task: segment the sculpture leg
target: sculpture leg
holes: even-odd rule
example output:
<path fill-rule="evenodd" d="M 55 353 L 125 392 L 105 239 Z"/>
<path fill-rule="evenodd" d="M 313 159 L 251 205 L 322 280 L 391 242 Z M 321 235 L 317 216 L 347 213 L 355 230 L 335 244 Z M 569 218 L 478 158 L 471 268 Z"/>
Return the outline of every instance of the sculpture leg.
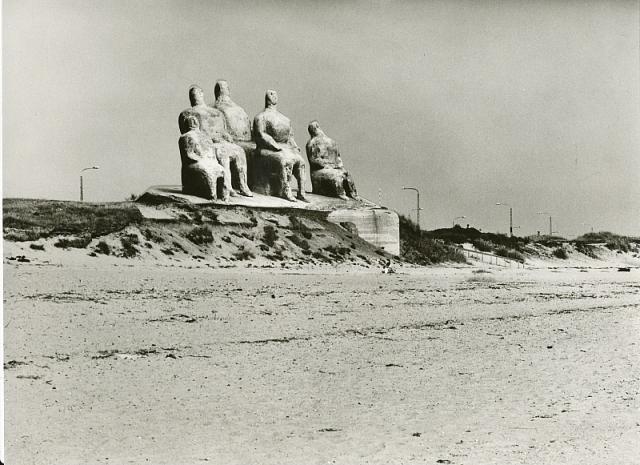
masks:
<path fill-rule="evenodd" d="M 306 164 L 301 160 L 299 160 L 294 163 L 293 168 L 293 173 L 296 179 L 298 184 L 298 188 L 297 199 L 305 202 L 309 202 L 308 201 L 305 195 L 304 181 L 306 172 Z"/>
<path fill-rule="evenodd" d="M 347 172 L 345 172 L 343 183 L 346 193 L 348 196 L 356 200 L 360 199 L 359 198 L 355 184 L 351 175 Z"/>
<path fill-rule="evenodd" d="M 235 192 L 232 187 L 231 179 L 230 162 L 230 158 L 227 153 L 223 150 L 216 150 L 216 157 L 223 170 L 222 201 L 228 201 L 230 195 L 235 195 Z"/>
<path fill-rule="evenodd" d="M 248 197 L 252 197 L 253 195 L 247 184 L 247 164 L 245 155 L 243 151 L 239 151 L 233 161 L 234 169 L 238 176 L 239 190 L 241 194 Z"/>
<path fill-rule="evenodd" d="M 282 189 L 281 196 L 287 200 L 291 201 L 295 201 L 291 188 L 291 180 L 293 168 L 292 164 L 282 160 L 282 165 L 283 169 L 280 176 Z"/>

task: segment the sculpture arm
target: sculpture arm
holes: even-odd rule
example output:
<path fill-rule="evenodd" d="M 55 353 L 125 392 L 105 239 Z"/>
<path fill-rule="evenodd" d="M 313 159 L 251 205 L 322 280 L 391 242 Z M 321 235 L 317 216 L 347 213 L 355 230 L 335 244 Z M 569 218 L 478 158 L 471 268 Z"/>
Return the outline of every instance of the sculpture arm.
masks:
<path fill-rule="evenodd" d="M 180 152 L 182 156 L 183 162 L 197 162 L 202 158 L 200 152 L 198 145 L 192 137 L 188 136 L 184 136 L 180 138 L 179 143 Z"/>
<path fill-rule="evenodd" d="M 289 145 L 296 149 L 299 152 L 301 152 L 301 150 L 297 144 L 294 138 L 294 133 L 292 128 L 291 128 L 289 133 L 288 144 Z"/>
<path fill-rule="evenodd" d="M 325 168 L 327 164 L 327 162 L 322 156 L 320 152 L 316 149 L 309 143 L 307 143 L 306 148 L 307 159 L 312 170 L 319 170 Z"/>
<path fill-rule="evenodd" d="M 344 166 L 341 157 L 340 151 L 337 148 L 336 151 L 336 162 L 337 168 L 342 169 L 344 169 Z"/>
<path fill-rule="evenodd" d="M 266 121 L 262 118 L 257 118 L 254 122 L 254 126 L 256 137 L 256 141 L 258 145 L 262 145 L 266 148 L 275 151 L 281 151 L 281 149 L 275 140 L 267 133 L 266 128 Z"/>
<path fill-rule="evenodd" d="M 230 133 L 228 131 L 228 126 L 226 121 L 226 117 L 225 118 L 224 115 L 222 119 L 224 128 L 221 132 L 221 135 L 222 139 L 228 142 L 234 142 L 234 140 Z"/>

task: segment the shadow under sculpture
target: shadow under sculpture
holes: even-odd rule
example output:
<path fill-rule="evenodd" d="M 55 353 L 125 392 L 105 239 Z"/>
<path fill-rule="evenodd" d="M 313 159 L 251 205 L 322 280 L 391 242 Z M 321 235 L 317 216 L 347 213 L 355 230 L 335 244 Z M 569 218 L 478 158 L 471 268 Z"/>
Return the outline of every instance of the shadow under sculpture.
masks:
<path fill-rule="evenodd" d="M 217 199 L 218 183 L 224 184 L 224 169 L 217 161 L 213 143 L 208 135 L 201 130 L 198 118 L 194 115 L 187 115 L 183 122 L 183 128 L 187 130 L 179 137 L 179 147 L 182 164 L 181 173 L 183 193 L 210 199 Z M 228 191 L 222 187 L 223 198 L 228 195 Z"/>
<path fill-rule="evenodd" d="M 308 129 L 310 139 L 306 145 L 306 151 L 311 171 L 311 181 L 314 194 L 317 194 L 345 199 L 349 198 L 358 199 L 356 187 L 351 175 L 345 169 L 336 142 L 325 134 L 321 128 L 318 122 L 314 120 L 309 124 Z"/>
<path fill-rule="evenodd" d="M 297 199 L 306 202 L 304 183 L 306 168 L 304 161 L 300 154 L 300 150 L 293 137 L 293 133 L 289 119 L 277 110 L 278 97 L 275 90 L 267 90 L 265 97 L 265 109 L 254 118 L 253 133 L 257 153 L 255 159 L 254 191 L 269 195 L 275 195 L 295 202 L 291 187 L 292 175 L 296 179 L 298 186 Z"/>
<path fill-rule="evenodd" d="M 252 193 L 247 184 L 247 165 L 245 152 L 242 147 L 234 143 L 232 136 L 228 133 L 224 114 L 219 110 L 210 106 L 205 103 L 202 88 L 193 85 L 189 90 L 189 96 L 191 107 L 181 112 L 178 119 L 180 131 L 184 133 L 186 118 L 190 115 L 195 115 L 198 119 L 201 130 L 209 136 L 213 143 L 217 160 L 225 170 L 224 182 L 225 190 L 231 195 L 237 195 L 232 180 L 242 195 L 251 197 Z"/>

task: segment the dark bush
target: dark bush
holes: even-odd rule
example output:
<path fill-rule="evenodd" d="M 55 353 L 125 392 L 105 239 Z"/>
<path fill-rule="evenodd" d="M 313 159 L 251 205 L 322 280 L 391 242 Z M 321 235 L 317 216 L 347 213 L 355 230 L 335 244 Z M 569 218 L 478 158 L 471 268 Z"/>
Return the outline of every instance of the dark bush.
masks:
<path fill-rule="evenodd" d="M 195 244 L 200 245 L 204 244 L 208 244 L 214 242 L 214 238 L 211 230 L 206 226 L 199 226 L 191 230 L 186 236 L 186 238 Z"/>
<path fill-rule="evenodd" d="M 63 237 L 54 243 L 54 247 L 65 248 L 84 248 L 88 246 L 91 241 L 91 236 L 84 236 L 82 237 Z"/>
<path fill-rule="evenodd" d="M 40 244 L 32 243 L 31 245 L 30 243 L 30 248 L 34 250 L 39 250 L 44 251 L 45 249 L 45 248 L 44 244 Z"/>
<path fill-rule="evenodd" d="M 106 255 L 110 255 L 111 251 L 110 246 L 104 241 L 100 241 L 96 244 L 95 251 L 98 253 Z"/>
<path fill-rule="evenodd" d="M 139 243 L 132 240 L 131 235 L 127 235 L 120 238 L 123 251 L 123 257 L 130 258 L 138 255 L 139 251 L 134 244 Z"/>
<path fill-rule="evenodd" d="M 588 245 L 588 244 L 581 242 L 577 242 L 575 245 L 577 251 L 591 258 L 597 259 L 598 257 L 596 253 L 596 247 Z"/>
<path fill-rule="evenodd" d="M 555 249 L 552 252 L 555 257 L 561 259 L 566 259 L 568 258 L 568 254 L 566 250 L 562 247 L 559 247 Z"/>
<path fill-rule="evenodd" d="M 400 257 L 407 262 L 419 265 L 427 265 L 449 261 L 466 263 L 466 259 L 456 246 L 448 245 L 442 240 L 429 237 L 425 231 L 421 231 L 416 224 L 404 216 L 400 216 Z"/>
<path fill-rule="evenodd" d="M 152 230 L 150 229 L 144 229 L 142 232 L 145 238 L 149 241 L 159 243 L 163 243 L 164 239 Z"/>
<path fill-rule="evenodd" d="M 510 249 L 504 246 L 500 246 L 495 250 L 495 254 L 499 256 L 515 260 L 520 262 L 524 262 L 525 260 L 524 256 L 519 252 L 513 249 Z"/>
<path fill-rule="evenodd" d="M 472 241 L 473 246 L 478 250 L 484 252 L 491 252 L 496 248 L 495 244 L 489 241 L 479 238 Z"/>
<path fill-rule="evenodd" d="M 310 248 L 308 241 L 296 235 L 290 235 L 286 237 L 296 245 L 302 249 L 307 250 Z"/>
<path fill-rule="evenodd" d="M 273 246 L 278 238 L 277 230 L 271 225 L 265 225 L 264 228 L 264 234 L 262 240 L 264 243 L 270 246 Z"/>
<path fill-rule="evenodd" d="M 255 258 L 255 255 L 250 251 L 243 248 L 240 248 L 237 252 L 233 253 L 233 255 L 236 259 L 237 260 L 247 260 Z"/>

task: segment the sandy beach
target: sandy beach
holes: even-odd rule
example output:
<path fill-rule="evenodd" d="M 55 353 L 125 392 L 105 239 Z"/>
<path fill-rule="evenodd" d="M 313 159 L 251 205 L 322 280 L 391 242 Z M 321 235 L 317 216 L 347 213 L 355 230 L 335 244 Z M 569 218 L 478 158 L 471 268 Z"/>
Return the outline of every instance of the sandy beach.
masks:
<path fill-rule="evenodd" d="M 148 266 L 132 260 L 61 265 L 5 262 L 4 290 L 6 463 L 23 464 L 248 464 L 407 464 L 440 463 L 471 464 L 514 463 L 559 464 L 640 463 L 640 285 L 636 270 L 623 274 L 614 269 L 491 269 L 485 274 L 472 267 L 403 268 L 391 275 L 350 269 L 288 270 L 211 269 L 204 267 Z"/>

